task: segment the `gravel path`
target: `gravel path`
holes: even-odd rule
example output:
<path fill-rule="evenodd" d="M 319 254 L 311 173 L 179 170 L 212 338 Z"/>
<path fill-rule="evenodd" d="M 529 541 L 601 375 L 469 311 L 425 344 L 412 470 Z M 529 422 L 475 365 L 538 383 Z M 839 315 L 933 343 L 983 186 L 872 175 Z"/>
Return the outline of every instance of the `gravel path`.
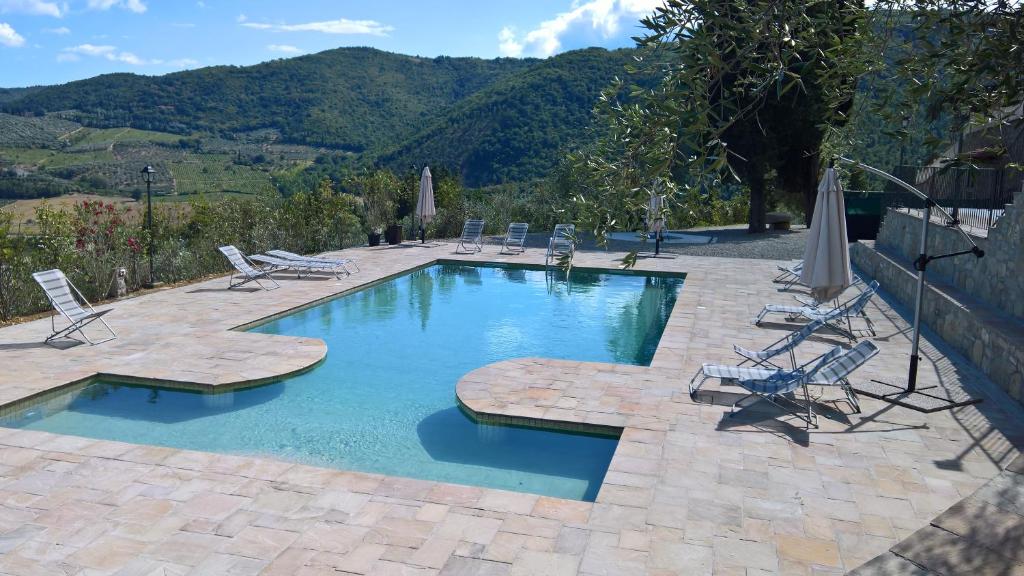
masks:
<path fill-rule="evenodd" d="M 774 231 L 761 234 L 751 234 L 747 232 L 746 225 L 724 227 L 694 229 L 683 231 L 688 234 L 710 236 L 714 239 L 711 244 L 662 244 L 661 251 L 665 253 L 699 256 L 785 260 L 789 260 L 802 258 L 806 241 L 806 228 L 801 227 L 788 231 Z M 636 242 L 609 240 L 607 248 L 612 251 L 627 251 L 640 249 L 653 252 L 655 243 L 649 241 L 646 245 Z M 546 248 L 550 233 L 529 233 L 526 244 L 532 248 Z M 581 249 L 598 249 L 593 238 L 588 234 L 583 236 Z M 485 240 L 487 244 L 500 245 L 503 240 L 503 236 L 488 236 Z"/>

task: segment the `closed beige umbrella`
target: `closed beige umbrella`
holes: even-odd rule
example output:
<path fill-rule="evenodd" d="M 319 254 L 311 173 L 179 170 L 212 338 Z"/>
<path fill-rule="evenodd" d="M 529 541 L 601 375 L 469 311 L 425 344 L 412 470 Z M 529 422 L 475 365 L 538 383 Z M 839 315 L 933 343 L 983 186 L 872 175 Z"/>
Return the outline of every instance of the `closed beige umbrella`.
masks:
<path fill-rule="evenodd" d="M 819 302 L 831 300 L 839 296 L 853 281 L 849 252 L 845 208 L 842 189 L 834 169 L 829 167 L 819 185 L 815 208 L 804 254 L 803 265 L 800 279 L 802 283 L 810 288 L 812 297 Z"/>
<path fill-rule="evenodd" d="M 428 167 L 424 167 L 421 176 L 420 186 L 415 215 L 418 219 L 420 224 L 421 238 L 421 243 L 425 242 L 425 227 L 434 217 L 436 213 L 432 183 L 432 177 Z"/>
<path fill-rule="evenodd" d="M 661 188 L 659 180 L 652 189 L 649 201 L 647 218 L 649 230 L 655 234 L 655 255 L 660 254 L 660 244 L 662 236 L 662 231 L 664 227 L 664 220 L 662 212 L 664 205 L 664 196 L 660 194 Z"/>

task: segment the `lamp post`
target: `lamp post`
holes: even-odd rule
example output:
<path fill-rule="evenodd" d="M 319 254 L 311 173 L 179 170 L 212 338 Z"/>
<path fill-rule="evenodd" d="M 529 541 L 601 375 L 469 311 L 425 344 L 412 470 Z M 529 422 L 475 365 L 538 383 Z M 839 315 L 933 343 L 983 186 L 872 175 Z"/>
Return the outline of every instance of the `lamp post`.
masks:
<path fill-rule="evenodd" d="M 152 211 L 151 188 L 155 172 L 152 166 L 148 165 L 142 169 L 141 173 L 146 184 L 147 194 L 147 206 L 146 227 L 149 239 L 148 242 L 149 276 L 147 286 L 150 288 L 154 286 L 153 260 L 154 250 L 152 224 Z"/>

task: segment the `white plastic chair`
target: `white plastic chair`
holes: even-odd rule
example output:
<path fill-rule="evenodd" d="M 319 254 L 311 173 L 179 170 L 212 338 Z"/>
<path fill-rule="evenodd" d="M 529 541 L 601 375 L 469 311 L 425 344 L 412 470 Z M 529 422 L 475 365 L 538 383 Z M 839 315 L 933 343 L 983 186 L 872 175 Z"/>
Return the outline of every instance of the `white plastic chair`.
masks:
<path fill-rule="evenodd" d="M 524 243 L 526 239 L 528 228 L 528 223 L 510 223 L 500 253 L 519 254 L 525 251 Z"/>
<path fill-rule="evenodd" d="M 102 317 L 112 309 L 96 311 L 80 292 L 67 278 L 61 270 L 56 269 L 33 273 L 33 277 L 45 292 L 56 313 L 51 316 L 52 334 L 43 341 L 48 344 L 57 338 L 68 337 L 76 331 L 90 344 L 93 345 L 116 339 L 117 335 L 105 321 Z M 111 336 L 102 340 L 93 341 L 82 329 L 95 321 L 99 321 L 106 329 Z M 66 327 L 58 330 L 55 320 L 58 313 L 64 317 L 71 323 Z"/>

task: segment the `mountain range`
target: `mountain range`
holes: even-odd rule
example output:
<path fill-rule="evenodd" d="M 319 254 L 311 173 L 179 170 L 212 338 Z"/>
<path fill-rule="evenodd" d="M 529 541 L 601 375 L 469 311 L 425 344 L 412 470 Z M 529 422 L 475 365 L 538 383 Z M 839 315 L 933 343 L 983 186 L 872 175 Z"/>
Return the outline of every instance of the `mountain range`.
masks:
<path fill-rule="evenodd" d="M 468 187 L 540 178 L 558 161 L 564 148 L 579 142 L 589 122 L 594 101 L 633 57 L 633 50 L 584 49 L 542 59 L 419 58 L 367 48 L 341 48 L 309 55 L 243 67 L 217 66 L 159 76 L 146 76 L 124 73 L 103 75 L 62 85 L 0 90 L 0 112 L 25 116 L 55 116 L 95 128 L 128 127 L 188 136 L 203 135 L 229 139 L 260 131 L 274 131 L 280 143 L 307 145 L 349 154 L 361 162 L 403 170 L 412 165 L 442 165 L 460 174 Z"/>

